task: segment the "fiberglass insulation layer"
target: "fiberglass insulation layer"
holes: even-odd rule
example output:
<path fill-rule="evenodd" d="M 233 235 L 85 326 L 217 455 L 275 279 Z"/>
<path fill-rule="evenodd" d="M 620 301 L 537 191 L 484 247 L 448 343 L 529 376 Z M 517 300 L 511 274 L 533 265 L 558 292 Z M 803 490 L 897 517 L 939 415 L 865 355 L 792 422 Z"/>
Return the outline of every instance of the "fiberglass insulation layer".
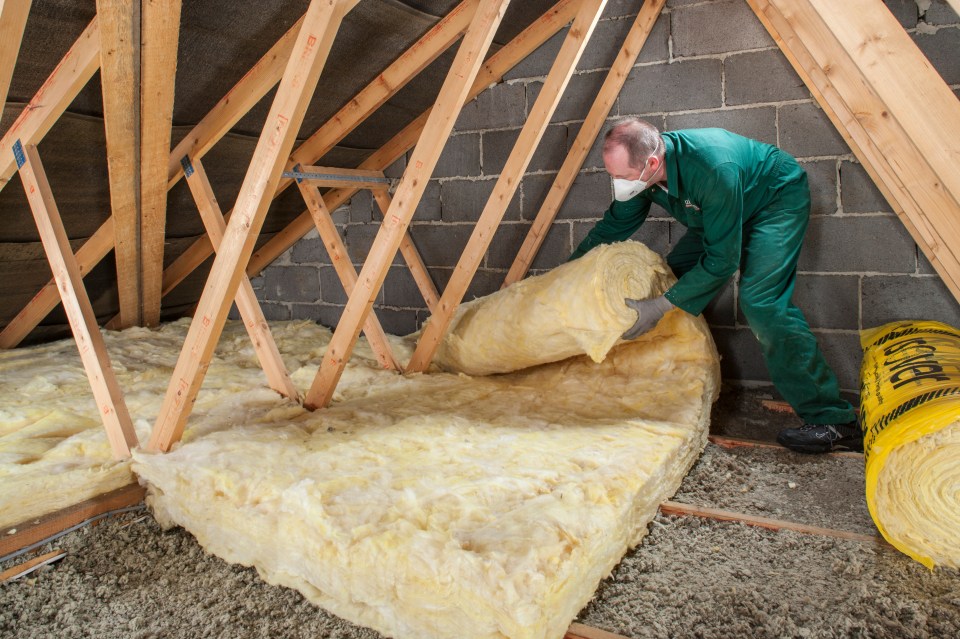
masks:
<path fill-rule="evenodd" d="M 705 444 L 710 407 L 720 378 L 717 354 L 703 319 L 673 312 L 643 338 L 614 347 L 599 364 L 584 356 L 505 375 L 481 377 L 442 373 L 402 376 L 381 369 L 364 341 L 358 344 L 329 408 L 311 413 L 267 389 L 242 324 L 228 322 L 181 443 L 168 454 L 135 453 L 133 469 L 148 486 L 148 501 L 160 522 L 188 529 L 206 549 L 228 561 L 256 567 L 266 581 L 296 588 L 313 602 L 350 621 L 394 637 L 559 637 L 627 549 L 639 543 L 660 502 L 671 496 Z M 40 494 L 50 510 L 122 484 L 130 478 L 130 463 L 112 461 L 72 342 L 1 353 L 3 423 L 0 447 L 0 511 L 21 522 Z M 147 438 L 188 326 L 183 320 L 154 331 L 139 329 L 107 334 L 107 344 L 142 442 Z M 278 346 L 298 388 L 305 390 L 313 380 L 331 332 L 305 321 L 272 324 Z M 390 337 L 399 359 L 406 360 L 413 350 L 412 340 Z"/>

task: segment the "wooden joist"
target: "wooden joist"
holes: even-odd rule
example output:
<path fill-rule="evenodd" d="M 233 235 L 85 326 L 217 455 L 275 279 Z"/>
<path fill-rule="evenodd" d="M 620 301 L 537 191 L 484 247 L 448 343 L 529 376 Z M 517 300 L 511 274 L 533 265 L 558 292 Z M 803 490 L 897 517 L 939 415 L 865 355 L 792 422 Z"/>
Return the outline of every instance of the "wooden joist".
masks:
<path fill-rule="evenodd" d="M 427 369 L 449 325 L 487 250 L 499 224 L 545 131 L 606 4 L 606 0 L 583 0 L 558 54 L 482 212 L 431 319 L 424 327 L 416 349 L 407 368 L 407 372 L 422 372 Z"/>
<path fill-rule="evenodd" d="M 160 323 L 161 291 L 165 239 L 168 173 L 181 7 L 181 0 L 142 0 L 141 22 L 142 26 L 140 111 L 140 257 L 142 325 L 156 326 Z"/>
<path fill-rule="evenodd" d="M 126 486 L 84 501 L 80 503 L 31 521 L 23 522 L 8 529 L 0 530 L 0 556 L 4 556 L 41 542 L 75 526 L 102 516 L 111 511 L 129 507 L 142 502 L 146 489 L 135 482 Z"/>
<path fill-rule="evenodd" d="M 271 388 L 284 397 L 299 401 L 299 394 L 289 375 L 248 277 L 243 274 L 235 299 L 237 308 Z M 215 250 L 219 248 L 222 242 L 226 225 L 220 208 L 202 163 L 198 160 L 191 162 L 188 158 L 184 158 L 183 163 L 188 186 L 199 210 L 204 226 Z"/>
<path fill-rule="evenodd" d="M 140 83 L 140 17 L 139 4 L 123 0 L 97 0 L 97 12 L 100 28 L 100 58 L 110 197 L 115 236 L 114 243 L 119 303 L 120 327 L 124 328 L 141 324 L 141 301 L 139 253 L 140 235 L 139 195 Z"/>
<path fill-rule="evenodd" d="M 883 538 L 878 535 L 868 535 L 847 531 L 822 527 L 719 509 L 697 506 L 671 501 L 660 504 L 660 512 L 665 515 L 672 515 L 695 516 L 720 521 L 737 522 L 774 531 L 787 530 L 802 533 L 870 543 L 885 544 Z"/>
<path fill-rule="evenodd" d="M 219 338 L 268 208 L 323 67 L 342 19 L 358 0 L 312 0 L 306 15 L 238 196 L 236 205 L 227 227 L 176 366 L 148 445 L 150 451 L 165 451 L 180 438 Z"/>
<path fill-rule="evenodd" d="M 0 0 L 0 105 L 5 105 L 10 84 L 21 44 L 25 26 L 32 2 L 32 0 Z"/>
<path fill-rule="evenodd" d="M 626 79 L 664 6 L 666 0 L 646 0 L 608 73 L 574 141 L 505 278 L 502 289 L 525 277 L 573 184 Z"/>
<path fill-rule="evenodd" d="M 366 319 L 418 204 L 480 68 L 509 0 L 482 0 L 458 50 L 424 130 L 411 156 L 410 161 L 378 233 L 322 361 L 321 366 L 306 397 L 304 405 L 309 408 L 324 407 L 329 403 Z"/>
<path fill-rule="evenodd" d="M 103 422 L 114 457 L 118 459 L 129 457 L 131 449 L 139 444 L 120 388 L 111 366 L 110 360 L 77 264 L 52 193 L 35 146 L 29 145 L 24 147 L 17 142 L 13 150 L 27 197 L 77 345 L 83 365 L 90 383 L 100 418 Z"/>

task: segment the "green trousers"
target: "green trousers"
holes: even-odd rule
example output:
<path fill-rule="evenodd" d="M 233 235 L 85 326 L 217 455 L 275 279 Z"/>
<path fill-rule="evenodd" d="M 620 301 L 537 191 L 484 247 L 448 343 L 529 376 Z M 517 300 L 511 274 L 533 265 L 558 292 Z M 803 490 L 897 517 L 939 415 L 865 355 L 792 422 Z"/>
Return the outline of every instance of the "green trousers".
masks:
<path fill-rule="evenodd" d="M 791 301 L 795 283 L 797 264 L 809 218 L 810 198 L 805 174 L 798 165 L 799 174 L 794 182 L 782 188 L 775 201 L 744 225 L 740 269 L 740 307 L 759 343 L 772 380 L 780 393 L 806 423 L 817 424 L 848 423 L 856 418 L 850 403 L 840 397 L 837 377 L 826 362 L 803 314 Z M 691 229 L 679 241 L 667 257 L 667 261 L 678 277 L 697 264 L 704 251 L 701 236 Z"/>

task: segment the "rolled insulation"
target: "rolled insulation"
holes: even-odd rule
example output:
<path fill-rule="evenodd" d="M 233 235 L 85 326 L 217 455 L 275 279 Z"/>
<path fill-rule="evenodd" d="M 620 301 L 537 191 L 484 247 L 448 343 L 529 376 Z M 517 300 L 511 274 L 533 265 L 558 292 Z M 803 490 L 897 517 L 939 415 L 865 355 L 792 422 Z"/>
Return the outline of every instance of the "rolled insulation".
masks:
<path fill-rule="evenodd" d="M 599 363 L 637 319 L 637 313 L 623 303 L 626 298 L 646 299 L 660 295 L 676 281 L 661 257 L 639 242 L 622 242 L 616 244 L 599 246 L 577 260 L 560 266 L 545 274 L 528 278 L 496 293 L 461 305 L 456 313 L 435 357 L 436 364 L 443 369 L 475 375 L 504 373 L 584 354 Z"/>
<path fill-rule="evenodd" d="M 866 496 L 871 515 L 884 538 L 901 551 L 930 568 L 936 565 L 960 568 L 960 331 L 943 323 L 926 321 L 901 321 L 863 332 L 862 341 L 865 350 L 861 373 L 861 423 L 865 432 Z"/>

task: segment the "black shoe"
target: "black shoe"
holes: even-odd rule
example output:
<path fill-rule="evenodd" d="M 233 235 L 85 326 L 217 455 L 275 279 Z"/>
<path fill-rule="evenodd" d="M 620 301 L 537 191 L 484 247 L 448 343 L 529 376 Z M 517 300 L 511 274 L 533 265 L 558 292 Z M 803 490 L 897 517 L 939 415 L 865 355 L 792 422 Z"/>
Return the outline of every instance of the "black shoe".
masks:
<path fill-rule="evenodd" d="M 777 440 L 781 445 L 796 452 L 809 453 L 824 453 L 834 451 L 863 451 L 863 436 L 857 421 L 853 421 L 846 424 L 805 424 L 798 428 L 783 429 L 778 435 Z"/>

